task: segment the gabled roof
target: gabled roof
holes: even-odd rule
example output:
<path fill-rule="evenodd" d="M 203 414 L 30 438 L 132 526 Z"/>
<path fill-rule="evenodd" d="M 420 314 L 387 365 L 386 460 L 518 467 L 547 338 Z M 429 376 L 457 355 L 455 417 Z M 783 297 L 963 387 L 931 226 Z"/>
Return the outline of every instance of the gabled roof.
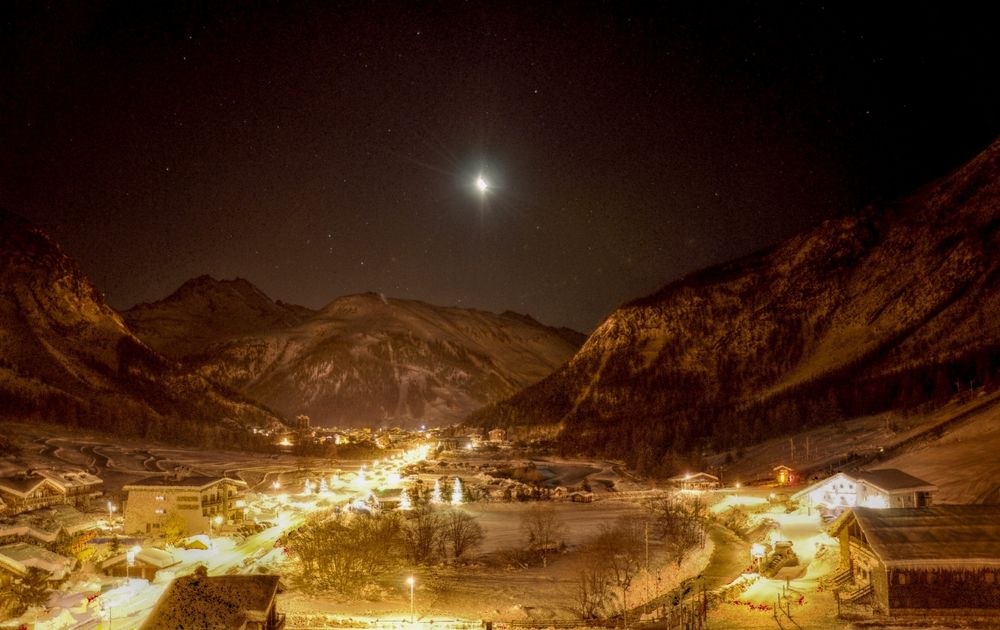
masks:
<path fill-rule="evenodd" d="M 698 472 L 696 473 L 688 473 L 677 475 L 671 478 L 671 481 L 685 482 L 696 481 L 704 481 L 719 482 L 719 477 L 703 472 Z"/>
<path fill-rule="evenodd" d="M 784 470 L 793 471 L 793 469 L 787 465 L 781 464 L 777 466 L 776 466 L 772 469 L 773 471 Z"/>
<path fill-rule="evenodd" d="M 36 473 L 31 474 L 19 475 L 0 478 L 0 490 L 25 498 L 42 485 L 47 484 L 55 490 L 60 491 L 64 489 L 50 479 Z"/>
<path fill-rule="evenodd" d="M 126 490 L 151 487 L 172 487 L 177 488 L 204 489 L 221 482 L 231 482 L 246 487 L 247 483 L 239 479 L 235 479 L 226 477 L 210 476 L 190 476 L 179 479 L 171 476 L 159 476 L 155 477 L 148 477 L 123 486 L 123 490 Z"/>
<path fill-rule="evenodd" d="M 38 546 L 26 543 L 16 543 L 0 547 L 0 564 L 20 575 L 24 575 L 29 567 L 36 567 L 49 573 L 53 579 L 61 580 L 69 573 L 75 561 Z"/>
<path fill-rule="evenodd" d="M 83 470 L 72 471 L 38 470 L 37 473 L 49 479 L 66 491 L 70 488 L 96 486 L 103 483 L 102 479 Z"/>
<path fill-rule="evenodd" d="M 1000 567 L 1000 505 L 940 505 L 924 508 L 852 508 L 852 517 L 844 521 L 839 530 L 856 521 L 873 551 L 886 566 L 892 568 L 937 568 L 974 569 L 986 567 Z"/>
<path fill-rule="evenodd" d="M 243 628 L 248 621 L 264 621 L 279 588 L 279 575 L 231 575 L 210 577 L 196 574 L 174 579 L 141 628 L 145 630 L 174 630 L 178 628 L 205 628 L 236 629 Z"/>
<path fill-rule="evenodd" d="M 166 568 L 180 563 L 181 562 L 168 552 L 155 548 L 149 547 L 143 548 L 137 552 L 134 559 L 138 563 L 140 562 L 158 569 Z M 103 570 L 127 561 L 127 553 L 123 553 L 109 558 L 100 564 Z"/>
<path fill-rule="evenodd" d="M 935 485 L 897 469 L 880 469 L 876 470 L 855 472 L 854 477 L 888 493 L 899 491 L 932 490 L 938 490 Z"/>
<path fill-rule="evenodd" d="M 791 495 L 791 500 L 798 500 L 803 497 L 808 496 L 809 494 L 825 485 L 840 478 L 853 483 L 856 480 L 846 473 L 842 472 L 838 472 L 828 477 L 818 481 L 797 491 Z"/>

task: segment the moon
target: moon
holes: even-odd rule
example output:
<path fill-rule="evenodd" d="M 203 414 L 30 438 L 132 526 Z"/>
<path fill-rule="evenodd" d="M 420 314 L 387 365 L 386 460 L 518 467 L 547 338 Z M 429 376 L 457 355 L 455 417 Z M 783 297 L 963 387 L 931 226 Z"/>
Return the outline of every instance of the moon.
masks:
<path fill-rule="evenodd" d="M 477 189 L 478 189 L 480 193 L 484 193 L 489 189 L 489 184 L 487 180 L 481 175 L 479 175 L 476 180 L 475 185 Z"/>

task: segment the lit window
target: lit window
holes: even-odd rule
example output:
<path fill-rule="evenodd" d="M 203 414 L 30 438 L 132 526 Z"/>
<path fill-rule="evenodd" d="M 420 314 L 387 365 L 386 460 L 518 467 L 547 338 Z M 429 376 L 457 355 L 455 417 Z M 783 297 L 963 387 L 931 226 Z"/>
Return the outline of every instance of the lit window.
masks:
<path fill-rule="evenodd" d="M 161 515 L 165 514 L 165 510 L 162 508 L 157 508 L 155 511 L 156 514 Z"/>
<path fill-rule="evenodd" d="M 163 501 L 165 500 L 165 496 L 163 495 L 157 495 L 155 498 L 156 501 Z"/>

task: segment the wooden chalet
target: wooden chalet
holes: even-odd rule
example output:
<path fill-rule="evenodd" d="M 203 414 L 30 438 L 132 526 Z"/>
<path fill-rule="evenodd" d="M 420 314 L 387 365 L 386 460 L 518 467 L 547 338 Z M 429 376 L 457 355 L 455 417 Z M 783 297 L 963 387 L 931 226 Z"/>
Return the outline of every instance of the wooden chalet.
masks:
<path fill-rule="evenodd" d="M 855 508 L 835 523 L 833 532 L 840 540 L 843 575 L 849 574 L 854 586 L 847 596 L 850 601 L 870 604 L 876 612 L 892 615 L 1000 616 L 1000 505 L 940 505 L 920 508 Z"/>

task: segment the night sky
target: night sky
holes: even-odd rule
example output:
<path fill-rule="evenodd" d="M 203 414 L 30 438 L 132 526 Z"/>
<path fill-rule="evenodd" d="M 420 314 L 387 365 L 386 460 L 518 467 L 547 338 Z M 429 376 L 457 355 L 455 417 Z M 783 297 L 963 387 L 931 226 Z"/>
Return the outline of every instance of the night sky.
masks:
<path fill-rule="evenodd" d="M 890 8 L 834 3 L 465 3 L 185 3 L 122 1 L 5 4 L 0 37 L 0 204 L 48 228 L 117 308 L 163 297 L 193 276 L 245 277 L 273 297 L 318 308 L 339 295 L 370 290 L 434 303 L 526 312 L 544 321 L 588 331 L 621 302 L 646 294 L 689 271 L 759 249 L 817 222 L 876 200 L 894 198 L 959 165 L 1000 135 L 1000 89 L 995 19 L 954 3 L 902 4 Z M 481 173 L 491 184 L 484 196 L 473 185 Z"/>

